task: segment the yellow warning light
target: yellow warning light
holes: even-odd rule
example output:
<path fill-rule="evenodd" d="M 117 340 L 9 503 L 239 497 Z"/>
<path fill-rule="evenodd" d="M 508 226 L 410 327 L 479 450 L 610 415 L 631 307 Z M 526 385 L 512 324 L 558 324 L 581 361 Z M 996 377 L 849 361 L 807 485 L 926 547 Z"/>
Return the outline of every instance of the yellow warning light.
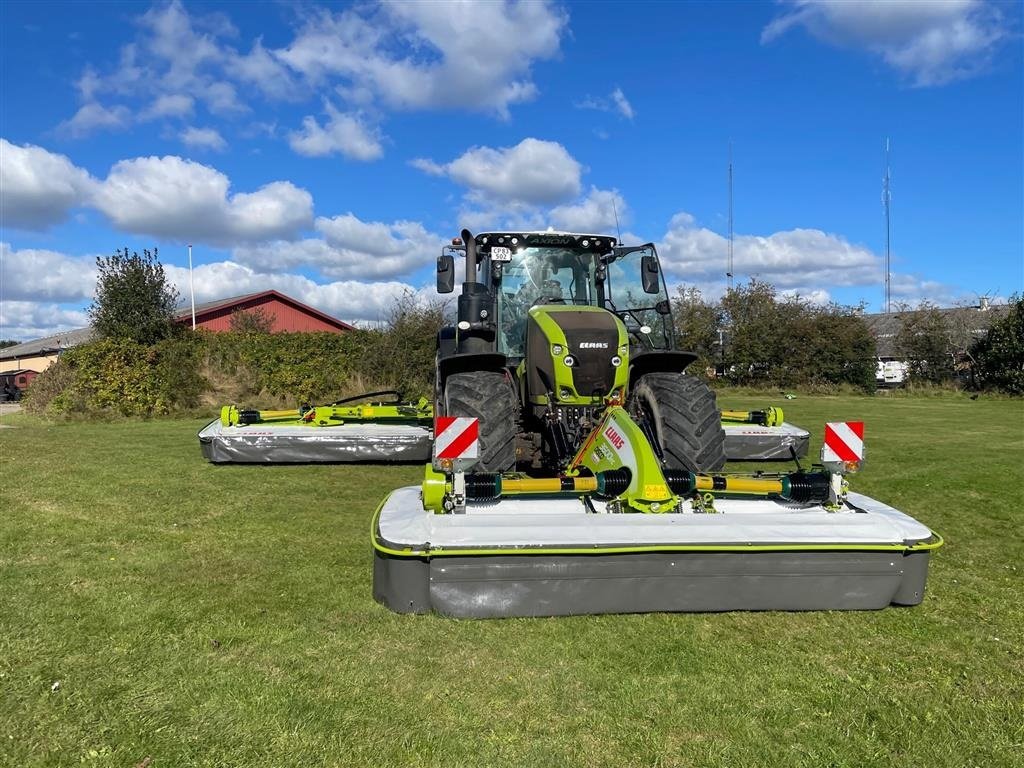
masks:
<path fill-rule="evenodd" d="M 454 238 L 452 238 L 451 244 L 454 246 L 459 246 L 463 245 L 462 239 L 458 237 Z"/>
<path fill-rule="evenodd" d="M 449 472 L 453 471 L 454 463 L 452 459 L 443 458 L 438 461 L 443 472 Z"/>

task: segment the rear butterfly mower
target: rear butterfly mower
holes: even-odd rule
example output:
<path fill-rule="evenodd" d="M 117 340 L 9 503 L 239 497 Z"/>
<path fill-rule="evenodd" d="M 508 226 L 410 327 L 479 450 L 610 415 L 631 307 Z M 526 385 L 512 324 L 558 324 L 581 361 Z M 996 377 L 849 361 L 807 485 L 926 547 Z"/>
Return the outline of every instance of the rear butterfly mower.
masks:
<path fill-rule="evenodd" d="M 918 604 L 923 599 L 930 552 L 941 545 L 940 537 L 903 512 L 850 490 L 847 481 L 863 459 L 863 424 L 829 424 L 821 464 L 809 469 L 740 475 L 724 472 L 725 438 L 713 391 L 684 370 L 696 356 L 675 349 L 668 297 L 654 245 L 623 249 L 609 236 L 546 232 L 463 233 L 438 260 L 438 292 L 454 290 L 455 255 L 465 255 L 465 278 L 458 301 L 457 325 L 439 333 L 433 455 L 420 486 L 400 487 L 385 498 L 371 522 L 375 598 L 393 610 L 411 613 L 435 612 L 458 617 L 497 617 L 668 611 L 867 609 Z M 744 417 L 770 421 L 776 414 Z"/>

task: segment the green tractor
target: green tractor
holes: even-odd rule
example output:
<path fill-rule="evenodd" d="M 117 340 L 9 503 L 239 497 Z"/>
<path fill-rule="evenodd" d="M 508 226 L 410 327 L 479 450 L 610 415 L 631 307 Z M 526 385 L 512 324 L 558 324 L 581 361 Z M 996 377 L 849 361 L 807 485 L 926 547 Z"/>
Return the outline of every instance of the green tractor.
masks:
<path fill-rule="evenodd" d="M 670 303 L 654 245 L 621 248 L 611 236 L 552 232 L 489 232 L 474 236 L 465 229 L 437 261 L 437 291 L 448 294 L 455 289 L 455 253 L 465 253 L 465 278 L 458 300 L 457 325 L 441 330 L 438 346 L 436 413 L 479 419 L 479 455 L 473 469 L 483 473 L 519 473 L 530 478 L 572 473 L 574 461 L 611 406 L 619 406 L 629 416 L 619 428 L 640 430 L 633 441 L 649 444 L 663 472 L 707 473 L 721 470 L 725 462 L 725 438 L 714 394 L 703 381 L 684 372 L 697 355 L 676 349 Z"/>

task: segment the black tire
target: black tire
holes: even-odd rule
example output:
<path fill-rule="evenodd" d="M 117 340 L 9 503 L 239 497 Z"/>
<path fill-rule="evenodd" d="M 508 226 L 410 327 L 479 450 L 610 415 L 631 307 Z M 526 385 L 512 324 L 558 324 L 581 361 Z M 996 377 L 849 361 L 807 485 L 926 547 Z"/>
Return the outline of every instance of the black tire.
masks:
<path fill-rule="evenodd" d="M 627 409 L 635 419 L 646 418 L 662 447 L 664 465 L 670 469 L 685 469 L 697 473 L 718 471 L 722 469 L 726 461 L 724 432 L 714 392 L 701 380 L 683 373 L 647 373 L 637 381 L 629 398 Z"/>
<path fill-rule="evenodd" d="M 479 418 L 480 459 L 476 467 L 476 471 L 499 472 L 511 470 L 515 465 L 516 411 L 515 393 L 506 374 L 492 371 L 474 371 L 450 375 L 446 380 L 443 404 L 445 415 Z"/>

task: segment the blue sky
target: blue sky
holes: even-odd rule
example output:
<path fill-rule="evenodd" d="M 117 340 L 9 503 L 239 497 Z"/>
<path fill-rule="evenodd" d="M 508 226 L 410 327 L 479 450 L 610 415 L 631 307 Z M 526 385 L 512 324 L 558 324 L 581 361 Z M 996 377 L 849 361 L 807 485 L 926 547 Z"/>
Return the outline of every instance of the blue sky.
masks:
<path fill-rule="evenodd" d="M 1019 4 L 975 1 L 776 3 L 306 3 L 90 3 L 8 2 L 0 4 L 0 337 L 26 339 L 85 324 L 97 255 L 155 246 L 185 296 L 187 243 L 193 242 L 197 301 L 274 287 L 346 320 L 374 322 L 403 290 L 430 298 L 434 257 L 461 228 L 548 228 L 614 232 L 617 212 L 625 241 L 657 243 L 672 285 L 695 285 L 712 298 L 725 290 L 728 146 L 733 152 L 736 278 L 758 277 L 813 299 L 881 307 L 885 234 L 881 194 L 885 137 L 892 138 L 894 298 L 899 301 L 976 302 L 980 294 L 1005 297 L 1024 288 L 1024 87 Z"/>

